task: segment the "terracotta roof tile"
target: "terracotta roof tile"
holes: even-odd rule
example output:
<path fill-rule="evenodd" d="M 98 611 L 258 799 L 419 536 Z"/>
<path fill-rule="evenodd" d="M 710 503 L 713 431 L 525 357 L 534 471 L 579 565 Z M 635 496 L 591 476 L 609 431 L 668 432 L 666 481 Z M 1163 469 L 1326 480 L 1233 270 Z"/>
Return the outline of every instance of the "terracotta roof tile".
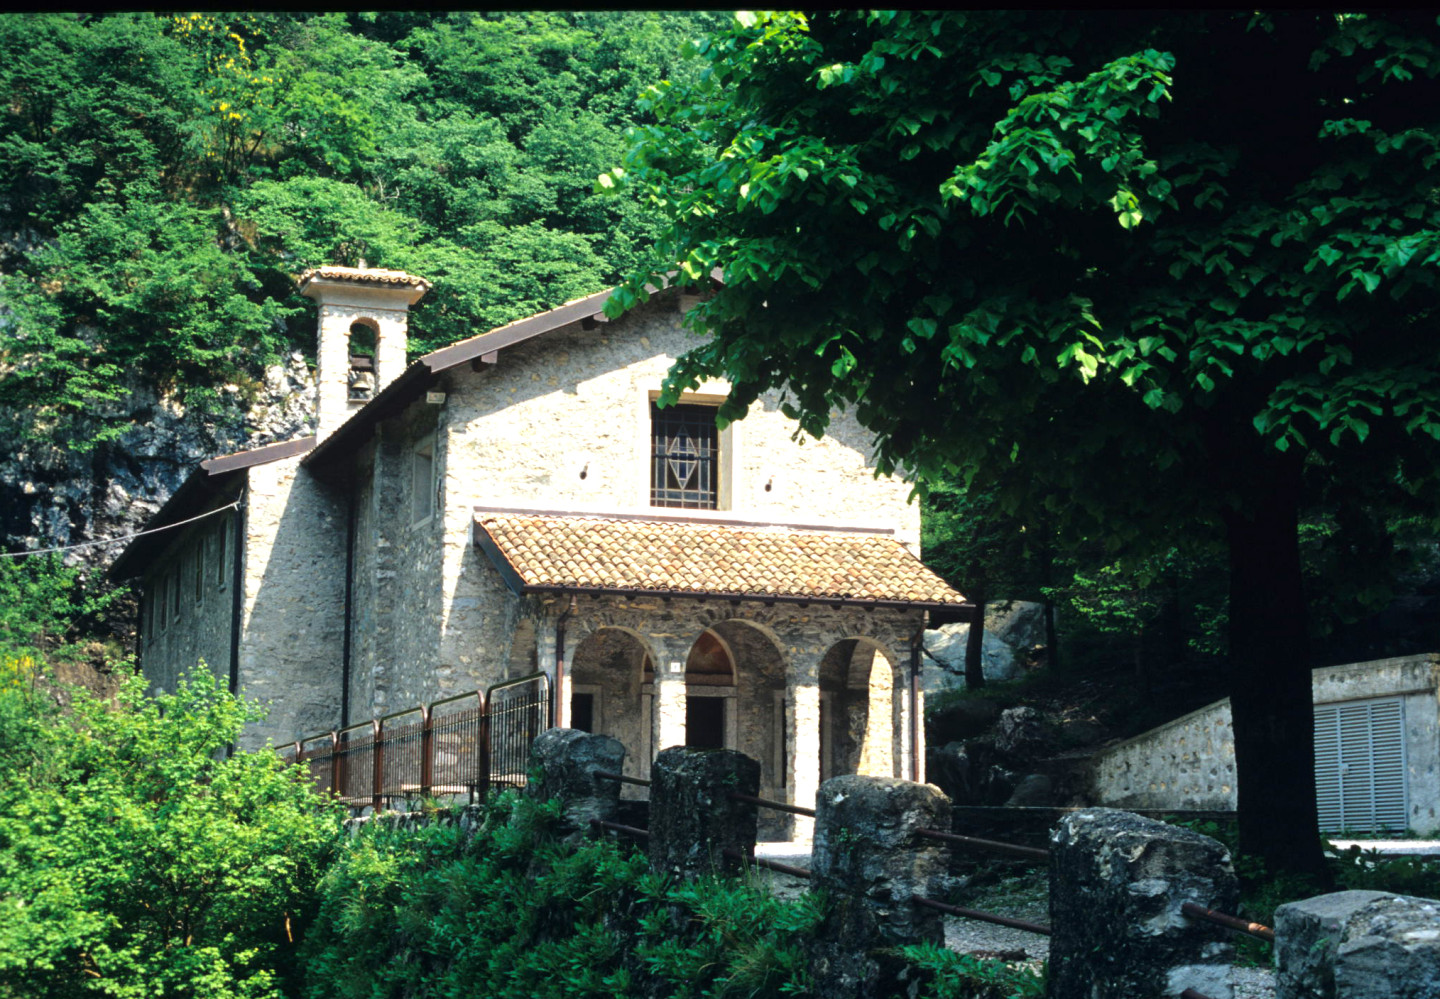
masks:
<path fill-rule="evenodd" d="M 311 280 L 316 278 L 364 283 L 401 285 L 429 289 L 432 285 L 424 278 L 409 274 L 403 271 L 374 268 L 362 268 L 339 266 L 323 266 L 305 271 L 296 280 L 301 289 Z"/>
<path fill-rule="evenodd" d="M 615 516 L 477 512 L 478 539 L 502 572 L 513 573 L 524 590 L 660 591 L 682 595 L 765 596 L 825 601 L 958 605 L 965 599 L 925 566 L 894 538 L 875 534 L 687 521 L 677 522 Z"/>

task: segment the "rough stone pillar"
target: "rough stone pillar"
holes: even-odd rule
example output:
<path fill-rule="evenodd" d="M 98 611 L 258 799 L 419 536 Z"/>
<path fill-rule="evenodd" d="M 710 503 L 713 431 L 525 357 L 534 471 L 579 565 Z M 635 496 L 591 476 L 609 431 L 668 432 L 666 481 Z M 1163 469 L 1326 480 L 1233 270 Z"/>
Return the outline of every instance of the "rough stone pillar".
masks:
<path fill-rule="evenodd" d="M 1323 895 L 1279 906 L 1275 914 L 1276 999 L 1337 999 L 1335 979 L 1335 963 L 1340 941 L 1350 917 L 1369 902 L 1389 897 L 1385 892 L 1354 890 Z"/>
<path fill-rule="evenodd" d="M 753 855 L 757 829 L 757 806 L 729 799 L 729 792 L 758 795 L 760 763 L 734 750 L 696 750 L 674 747 L 663 750 L 651 766 L 649 858 L 654 869 L 674 872 L 686 880 L 718 872 L 735 872 L 743 869 L 743 862 L 724 856 L 724 850 L 734 850 L 747 857 Z"/>
<path fill-rule="evenodd" d="M 527 796 L 541 800 L 556 798 L 562 801 L 562 814 L 578 830 L 587 832 L 590 819 L 611 820 L 619 806 L 620 782 L 596 777 L 595 771 L 621 772 L 625 755 L 624 745 L 611 737 L 591 734 L 571 729 L 554 728 L 541 733 L 532 743 L 530 768 L 542 770 L 542 777 L 529 783 L 525 790 Z"/>
<path fill-rule="evenodd" d="M 786 781 L 790 803 L 803 807 L 813 807 L 820 784 L 821 758 L 819 658 L 806 658 L 792 662 L 787 678 L 785 731 L 788 772 Z M 792 840 L 806 841 L 812 838 L 814 821 L 807 817 L 795 816 L 792 829 Z"/>
<path fill-rule="evenodd" d="M 1051 837 L 1051 926 L 1049 999 L 1118 999 L 1175 997 L 1190 987 L 1214 999 L 1230 999 L 1233 949 L 1225 929 L 1185 917 L 1179 909 L 1185 901 L 1234 914 L 1240 893 L 1228 851 L 1216 839 L 1116 809 L 1089 809 L 1065 815 Z"/>
<path fill-rule="evenodd" d="M 938 788 L 894 778 L 849 775 L 828 779 L 819 790 L 811 869 L 813 887 L 828 891 L 832 904 L 811 959 L 820 996 L 888 996 L 900 993 L 893 979 L 897 962 L 878 959 L 875 951 L 915 943 L 944 943 L 943 917 L 938 911 L 913 904 L 912 896 L 936 897 L 945 891 L 950 851 L 945 844 L 915 835 L 920 828 L 950 829 L 950 801 Z"/>

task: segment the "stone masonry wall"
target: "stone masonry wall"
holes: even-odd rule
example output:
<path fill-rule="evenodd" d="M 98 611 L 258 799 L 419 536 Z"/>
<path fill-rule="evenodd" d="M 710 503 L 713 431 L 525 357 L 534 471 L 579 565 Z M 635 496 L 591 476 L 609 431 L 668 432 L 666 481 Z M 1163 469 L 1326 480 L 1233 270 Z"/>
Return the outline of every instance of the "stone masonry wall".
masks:
<path fill-rule="evenodd" d="M 1222 700 L 1111 748 L 1096 758 L 1093 771 L 1094 793 L 1100 803 L 1121 807 L 1231 810 L 1235 807 L 1234 751 L 1229 701 Z M 1411 828 L 1428 829 L 1440 826 L 1440 715 L 1437 711 L 1436 655 L 1425 655 L 1337 666 L 1314 671 L 1312 688 L 1316 705 L 1378 697 L 1404 696 Z"/>
<path fill-rule="evenodd" d="M 512 595 L 473 541 L 474 512 L 489 507 L 649 512 L 649 404 L 674 358 L 696 343 L 682 328 L 674 297 L 660 296 L 652 305 L 586 332 L 579 323 L 501 352 L 497 364 L 476 372 L 463 367 L 445 374 L 443 405 L 418 401 L 377 429 L 372 474 L 360 476 L 351 720 L 494 683 L 507 674 L 517 622 L 534 611 Z M 918 548 L 919 514 L 903 481 L 875 478 L 868 462 L 868 436 L 847 416 L 840 416 L 826 440 L 792 442 L 794 427 L 771 398 L 756 404 L 750 416 L 724 433 L 721 517 L 892 526 L 901 541 Z M 412 456 L 417 446 L 432 439 L 437 513 L 429 524 L 411 523 Z M 718 402 L 727 387 L 714 384 L 696 398 Z M 773 715 L 773 703 L 748 706 Z M 538 632 L 552 631 L 555 610 Z M 538 661 L 553 669 L 553 650 Z"/>
<path fill-rule="evenodd" d="M 335 727 L 339 723 L 345 568 L 346 497 L 300 470 L 298 456 L 249 469 L 244 567 L 240 685 L 244 694 L 271 705 L 268 720 L 247 729 L 241 743 L 252 749 L 270 740 L 280 743 Z"/>
<path fill-rule="evenodd" d="M 142 581 L 144 596 L 139 635 L 140 663 L 152 692 L 174 692 L 178 677 L 203 659 L 217 677 L 228 680 L 233 604 L 234 511 L 211 517 L 180 530 L 163 556 L 155 561 Z M 224 533 L 223 561 L 219 538 Z M 216 508 L 225 506 L 227 500 L 215 503 Z"/>

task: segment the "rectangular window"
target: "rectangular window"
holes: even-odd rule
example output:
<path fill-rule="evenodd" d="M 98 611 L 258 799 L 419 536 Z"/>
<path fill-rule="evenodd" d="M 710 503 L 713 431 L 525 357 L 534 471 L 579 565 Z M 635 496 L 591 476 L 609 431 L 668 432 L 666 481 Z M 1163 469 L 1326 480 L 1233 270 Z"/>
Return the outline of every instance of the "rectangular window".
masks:
<path fill-rule="evenodd" d="M 171 611 L 172 621 L 178 624 L 180 618 L 182 589 L 180 569 L 177 567 L 169 576 L 169 586 L 171 597 Z"/>
<path fill-rule="evenodd" d="M 699 509 L 717 509 L 719 496 L 719 433 L 715 421 L 716 407 L 698 404 L 678 404 L 662 409 L 651 401 L 651 506 Z"/>
<path fill-rule="evenodd" d="M 156 580 L 153 591 L 154 605 L 152 612 L 152 621 L 158 616 L 158 629 L 162 634 L 168 626 L 168 577 Z"/>
<path fill-rule="evenodd" d="M 418 524 L 429 519 L 433 515 L 435 494 L 433 443 L 428 442 L 412 452 L 412 524 Z"/>
<path fill-rule="evenodd" d="M 197 606 L 203 604 L 204 586 L 205 553 L 208 539 L 202 536 L 197 542 L 193 565 L 194 599 Z"/>
<path fill-rule="evenodd" d="M 218 589 L 224 589 L 227 582 L 227 551 L 228 541 L 232 527 L 231 517 L 227 515 L 222 520 L 217 539 L 217 555 L 215 560 L 216 572 L 216 581 Z"/>

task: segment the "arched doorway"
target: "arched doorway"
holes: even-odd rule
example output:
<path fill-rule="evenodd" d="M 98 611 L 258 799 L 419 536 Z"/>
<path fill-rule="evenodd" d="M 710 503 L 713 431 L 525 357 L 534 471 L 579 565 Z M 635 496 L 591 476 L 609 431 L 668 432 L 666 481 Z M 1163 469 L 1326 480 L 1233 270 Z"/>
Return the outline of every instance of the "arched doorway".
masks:
<path fill-rule="evenodd" d="M 648 774 L 649 715 L 647 698 L 641 696 L 642 672 L 650 661 L 649 649 L 637 634 L 622 628 L 602 627 L 584 638 L 573 652 L 567 679 L 570 727 L 610 736 L 620 741 L 626 748 L 625 772 L 643 776 Z"/>
<path fill-rule="evenodd" d="M 862 774 L 874 776 L 895 776 L 895 716 L 894 666 L 886 650 L 875 641 L 864 638 L 849 638 L 834 644 L 822 659 L 819 670 L 821 747 L 820 780 L 846 774 Z"/>
<path fill-rule="evenodd" d="M 727 643 L 713 630 L 707 629 L 696 640 L 689 652 L 685 666 L 686 694 L 686 746 L 693 748 L 735 748 L 737 741 L 737 719 L 734 702 L 737 688 L 736 670 L 733 655 Z"/>

